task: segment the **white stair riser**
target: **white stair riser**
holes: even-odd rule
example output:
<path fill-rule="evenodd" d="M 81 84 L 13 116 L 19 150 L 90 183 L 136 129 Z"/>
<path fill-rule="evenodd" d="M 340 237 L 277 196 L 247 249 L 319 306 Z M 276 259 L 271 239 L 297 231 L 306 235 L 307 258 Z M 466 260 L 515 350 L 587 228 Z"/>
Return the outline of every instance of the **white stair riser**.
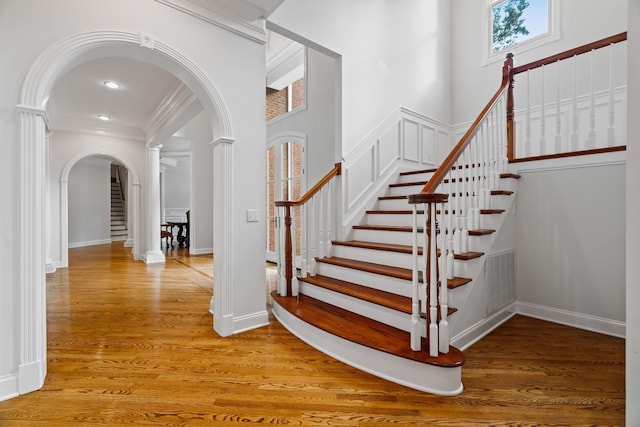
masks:
<path fill-rule="evenodd" d="M 412 233 L 408 232 L 390 231 L 385 231 L 361 229 L 354 229 L 354 240 L 369 242 L 382 242 L 391 244 L 412 245 Z"/>
<path fill-rule="evenodd" d="M 391 199 L 389 200 L 379 200 L 377 209 L 382 210 L 401 210 L 412 209 L 412 205 L 408 203 L 408 199 Z"/>
<path fill-rule="evenodd" d="M 431 172 L 424 172 L 426 173 L 414 174 L 404 175 L 400 175 L 398 178 L 397 183 L 424 182 L 428 181 L 433 175 L 433 173 Z"/>
<path fill-rule="evenodd" d="M 409 281 L 362 271 L 324 263 L 317 263 L 317 273 L 322 275 L 365 286 L 384 291 L 390 292 L 409 297 L 411 296 L 411 282 Z"/>
<path fill-rule="evenodd" d="M 410 332 L 412 327 L 410 315 L 356 298 L 352 297 L 320 287 L 304 282 L 300 282 L 300 292 L 303 294 L 341 308 L 378 321 L 408 332 Z M 421 320 L 422 326 L 421 328 L 426 336 L 426 328 L 424 320 Z"/>
<path fill-rule="evenodd" d="M 348 259 L 385 265 L 402 268 L 411 269 L 413 264 L 413 258 L 411 254 L 385 251 L 363 248 L 334 245 L 335 256 Z M 466 264 L 474 262 L 474 260 L 454 260 L 454 269 L 456 276 L 465 277 L 466 269 Z M 421 256 L 419 262 L 424 262 Z"/>
<path fill-rule="evenodd" d="M 367 214 L 367 224 L 370 225 L 393 226 L 412 226 L 412 214 Z M 420 225 L 425 223 L 424 216 L 423 214 L 418 214 L 418 224 Z"/>

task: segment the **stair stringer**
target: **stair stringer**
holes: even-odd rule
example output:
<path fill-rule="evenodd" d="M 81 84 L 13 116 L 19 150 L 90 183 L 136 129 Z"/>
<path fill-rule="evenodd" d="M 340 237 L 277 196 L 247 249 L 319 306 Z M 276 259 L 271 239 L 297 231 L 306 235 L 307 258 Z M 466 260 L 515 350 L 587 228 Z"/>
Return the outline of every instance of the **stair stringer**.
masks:
<path fill-rule="evenodd" d="M 461 366 L 451 367 L 443 367 L 425 364 L 396 356 L 349 341 L 323 331 L 297 318 L 275 302 L 271 311 L 278 321 L 301 340 L 322 352 L 355 368 L 395 383 L 428 393 L 447 396 L 453 396 L 461 393 L 463 389 L 461 378 Z"/>

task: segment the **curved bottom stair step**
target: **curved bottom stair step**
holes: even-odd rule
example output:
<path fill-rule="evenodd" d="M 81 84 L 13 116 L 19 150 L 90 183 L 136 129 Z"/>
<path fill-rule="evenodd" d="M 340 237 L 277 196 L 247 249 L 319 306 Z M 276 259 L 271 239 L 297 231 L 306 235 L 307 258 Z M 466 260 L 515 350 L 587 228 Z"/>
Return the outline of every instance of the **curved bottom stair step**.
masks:
<path fill-rule="evenodd" d="M 317 328 L 339 337 L 358 344 L 400 357 L 426 364 L 442 367 L 459 367 L 465 363 L 465 355 L 457 348 L 450 346 L 448 354 L 440 353 L 438 357 L 430 357 L 428 351 L 413 351 L 410 347 L 410 337 L 409 333 L 304 295 L 296 297 L 281 297 L 275 291 L 271 294 L 274 301 L 292 315 Z M 422 348 L 426 349 L 426 342 L 424 338 Z"/>

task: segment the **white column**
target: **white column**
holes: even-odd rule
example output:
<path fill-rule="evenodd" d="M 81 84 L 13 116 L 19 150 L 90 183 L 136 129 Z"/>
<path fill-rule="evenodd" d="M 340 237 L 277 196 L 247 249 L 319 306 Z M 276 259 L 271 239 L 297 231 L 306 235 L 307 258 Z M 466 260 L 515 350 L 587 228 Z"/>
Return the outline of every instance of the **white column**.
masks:
<path fill-rule="evenodd" d="M 161 145 L 147 147 L 147 234 L 146 238 L 147 242 L 147 248 L 144 261 L 148 264 L 155 263 L 165 263 L 165 256 L 161 249 L 160 228 L 160 151 Z"/>
<path fill-rule="evenodd" d="M 46 186 L 46 111 L 27 106 L 17 106 L 20 113 L 20 155 L 21 159 L 20 202 L 20 235 L 21 239 L 18 260 L 20 270 L 20 305 L 18 309 L 20 320 L 20 334 L 18 372 L 18 392 L 23 394 L 39 389 L 43 385 L 47 369 L 46 346 L 46 285 L 45 274 L 46 252 L 46 223 L 45 212 Z"/>
<path fill-rule="evenodd" d="M 131 172 L 127 168 L 127 186 L 126 195 L 127 199 L 126 208 L 127 238 L 124 244 L 125 247 L 133 247 L 134 245 L 133 231 L 134 227 L 133 202 L 134 196 L 133 185 L 133 180 Z"/>
<path fill-rule="evenodd" d="M 213 285 L 213 295 L 210 305 L 210 310 L 214 317 L 213 326 L 215 331 L 222 336 L 228 336 L 234 334 L 233 319 L 233 261 L 232 256 L 233 252 L 232 229 L 233 225 L 231 196 L 232 192 L 233 152 L 233 140 L 222 138 L 213 142 L 213 159 L 214 177 L 213 190 L 214 216 L 213 220 L 214 234 L 213 246 L 214 250 L 214 267 L 215 275 Z"/>
<path fill-rule="evenodd" d="M 160 206 L 161 224 L 166 223 L 166 216 L 165 207 L 166 205 L 165 200 L 166 170 L 166 166 L 161 166 L 160 169 Z"/>
<path fill-rule="evenodd" d="M 46 133 L 46 147 L 45 151 L 46 163 L 46 173 L 45 171 L 46 189 L 45 211 L 46 219 L 46 264 L 45 269 L 46 273 L 52 273 L 56 271 L 56 269 L 51 258 L 52 247 L 51 246 L 53 242 L 52 235 L 52 221 L 50 185 L 50 137 L 51 133 L 50 131 Z"/>

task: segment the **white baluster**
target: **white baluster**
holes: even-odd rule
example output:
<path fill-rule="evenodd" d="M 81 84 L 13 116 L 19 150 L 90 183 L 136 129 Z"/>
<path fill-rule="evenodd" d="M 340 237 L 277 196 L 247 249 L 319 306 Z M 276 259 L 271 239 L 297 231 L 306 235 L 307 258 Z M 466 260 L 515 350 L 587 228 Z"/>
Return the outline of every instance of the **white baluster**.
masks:
<path fill-rule="evenodd" d="M 577 55 L 573 55 L 573 73 L 572 77 L 573 85 L 572 113 L 572 123 L 571 146 L 571 151 L 578 151 L 578 119 L 577 96 Z"/>
<path fill-rule="evenodd" d="M 278 220 L 277 238 L 278 268 L 278 284 L 277 282 L 278 294 L 281 296 L 287 296 L 286 276 L 285 267 L 284 232 L 285 232 L 284 221 L 284 217 L 285 207 L 278 207 Z"/>
<path fill-rule="evenodd" d="M 301 232 L 301 244 L 300 242 L 301 250 L 301 277 L 307 277 L 308 273 L 308 239 L 307 232 L 308 234 L 307 225 L 308 221 L 306 215 L 306 210 L 305 205 L 300 205 L 299 210 L 300 214 Z"/>
<path fill-rule="evenodd" d="M 431 237 L 428 242 L 429 248 L 429 309 L 429 353 L 433 358 L 438 356 L 439 344 L 437 320 L 438 311 L 437 306 L 438 293 L 437 284 L 438 278 L 437 273 L 436 238 L 435 240 L 436 230 L 435 216 L 436 206 L 435 202 L 428 205 L 429 224 L 431 229 L 430 233 Z M 425 249 L 426 252 L 426 244 Z"/>
<path fill-rule="evenodd" d="M 334 232 L 333 228 L 334 224 L 333 205 L 333 196 L 335 188 L 335 180 L 332 180 L 329 184 L 327 188 L 327 192 L 326 211 L 325 216 L 326 220 L 327 234 L 325 256 L 329 258 L 332 256 L 332 241 L 334 238 Z"/>
<path fill-rule="evenodd" d="M 541 71 L 541 116 L 540 120 L 541 120 L 540 130 L 541 134 L 539 142 L 540 147 L 539 152 L 542 155 L 546 154 L 546 130 L 545 93 L 545 66 L 543 65 L 540 67 Z"/>
<path fill-rule="evenodd" d="M 556 126 L 556 134 L 554 143 L 555 149 L 554 153 L 558 153 L 562 152 L 561 124 L 561 104 L 560 99 L 561 95 L 560 86 L 561 88 L 560 77 L 560 59 L 556 63 Z"/>
<path fill-rule="evenodd" d="M 614 87 L 614 44 L 609 45 L 609 117 L 608 138 L 607 143 L 609 147 L 615 146 L 615 110 Z"/>
<path fill-rule="evenodd" d="M 418 236 L 417 225 L 417 205 L 413 203 L 412 212 L 412 267 L 412 310 L 411 321 L 412 325 L 411 330 L 411 349 L 415 351 L 421 350 L 420 312 L 419 278 Z"/>
<path fill-rule="evenodd" d="M 438 328 L 439 340 L 439 351 L 445 354 L 449 352 L 450 330 L 449 332 L 448 311 L 448 269 L 448 246 L 444 242 L 441 250 L 440 287 L 440 320 Z M 440 209 L 444 211 L 444 206 Z M 446 242 L 446 238 L 442 240 Z"/>
<path fill-rule="evenodd" d="M 310 264 L 309 273 L 312 277 L 316 275 L 317 262 L 316 261 L 316 250 L 318 238 L 317 237 L 317 231 L 316 208 L 316 200 L 315 196 L 309 200 L 310 206 L 309 211 L 310 215 L 309 222 L 310 250 Z"/>
<path fill-rule="evenodd" d="M 527 80 L 527 93 L 526 116 L 526 138 L 525 157 L 531 157 L 531 111 L 530 88 L 530 71 L 532 70 L 527 70 L 526 74 Z"/>
<path fill-rule="evenodd" d="M 588 149 L 595 148 L 596 134 L 595 127 L 596 123 L 595 102 L 594 75 L 594 49 L 590 53 L 590 128 L 588 136 L 587 145 Z"/>

